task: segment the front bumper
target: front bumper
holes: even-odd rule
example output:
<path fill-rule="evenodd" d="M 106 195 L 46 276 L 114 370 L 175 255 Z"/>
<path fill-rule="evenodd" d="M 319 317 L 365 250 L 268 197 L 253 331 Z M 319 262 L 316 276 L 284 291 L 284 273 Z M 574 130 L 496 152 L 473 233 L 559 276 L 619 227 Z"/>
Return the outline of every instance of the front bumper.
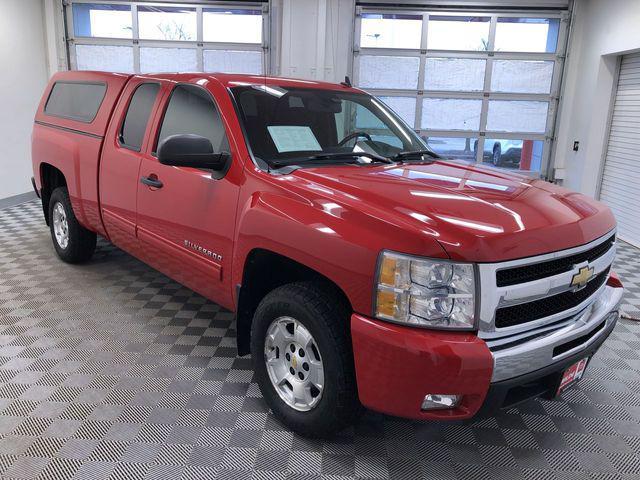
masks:
<path fill-rule="evenodd" d="M 623 292 L 623 288 L 615 288 L 606 285 L 598 299 L 577 315 L 571 323 L 561 328 L 519 343 L 515 343 L 505 348 L 495 349 L 491 347 L 491 341 L 486 339 L 494 358 L 494 365 L 492 377 L 492 382 L 498 382 L 521 376 L 559 362 L 575 354 L 579 354 L 590 345 L 606 338 L 613 328 L 617 320 L 617 316 L 609 316 L 610 312 L 617 311 Z"/>
<path fill-rule="evenodd" d="M 575 361 L 594 354 L 613 329 L 618 318 L 617 311 L 623 289 L 607 286 L 601 297 L 572 328 L 560 330 L 499 352 L 492 352 L 484 341 L 474 333 L 437 331 L 407 327 L 371 319 L 357 314 L 352 314 L 351 327 L 356 375 L 360 400 L 365 407 L 391 415 L 416 419 L 463 419 L 519 403 L 531 398 L 555 393 L 562 372 Z M 458 407 L 446 410 L 421 410 L 422 402 L 426 394 L 458 394 L 464 397 Z M 511 376 L 503 372 L 515 372 Z"/>
<path fill-rule="evenodd" d="M 516 377 L 501 381 L 491 383 L 484 402 L 477 414 L 481 416 L 488 416 L 493 414 L 499 409 L 512 407 L 532 398 L 540 397 L 549 399 L 554 398 L 560 384 L 564 371 L 575 363 L 584 358 L 590 358 L 600 347 L 614 328 L 618 317 L 618 311 L 608 313 L 605 330 L 594 341 L 589 343 L 581 350 L 568 356 L 557 362 L 535 371 Z"/>
<path fill-rule="evenodd" d="M 485 343 L 472 332 L 445 332 L 407 327 L 371 319 L 354 313 L 351 318 L 351 329 L 359 399 L 364 406 L 373 410 L 391 415 L 416 419 L 456 419 L 469 418 L 481 407 L 489 387 L 493 365 L 492 355 Z M 446 410 L 421 411 L 421 405 L 425 395 L 430 394 L 463 394 L 464 398 L 457 408 Z"/>

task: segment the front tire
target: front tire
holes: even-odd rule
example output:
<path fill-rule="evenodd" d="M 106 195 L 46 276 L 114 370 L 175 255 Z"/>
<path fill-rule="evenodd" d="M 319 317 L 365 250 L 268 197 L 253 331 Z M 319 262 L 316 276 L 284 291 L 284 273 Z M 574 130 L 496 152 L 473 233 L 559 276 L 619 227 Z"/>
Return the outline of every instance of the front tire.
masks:
<path fill-rule="evenodd" d="M 68 192 L 66 187 L 58 187 L 52 193 L 49 201 L 48 210 L 51 235 L 54 247 L 58 256 L 64 261 L 68 263 L 80 263 L 86 261 L 91 258 L 96 246 L 96 234 L 83 227 L 78 221 L 73 211 Z"/>
<path fill-rule="evenodd" d="M 501 157 L 502 155 L 501 148 L 500 144 L 496 144 L 493 149 L 492 158 L 492 164 L 497 167 L 501 166 L 502 164 Z"/>
<path fill-rule="evenodd" d="M 274 290 L 261 301 L 254 315 L 251 334 L 251 349 L 257 380 L 265 401 L 279 420 L 295 432 L 308 437 L 322 437 L 334 434 L 353 422 L 361 409 L 358 399 L 349 331 L 348 311 L 341 304 L 338 296 L 321 285 L 310 281 L 285 285 Z"/>

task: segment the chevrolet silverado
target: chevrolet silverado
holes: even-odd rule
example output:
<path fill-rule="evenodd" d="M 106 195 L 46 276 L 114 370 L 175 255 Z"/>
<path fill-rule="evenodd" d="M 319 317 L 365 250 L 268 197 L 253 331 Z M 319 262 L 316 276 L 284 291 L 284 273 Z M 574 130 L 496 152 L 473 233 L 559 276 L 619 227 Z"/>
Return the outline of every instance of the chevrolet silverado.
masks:
<path fill-rule="evenodd" d="M 75 264 L 91 259 L 98 235 L 163 273 L 235 313 L 238 355 L 252 354 L 256 381 L 269 408 L 291 429 L 306 435 L 330 435 L 352 422 L 363 408 L 412 419 L 465 419 L 540 396 L 554 397 L 581 379 L 589 360 L 614 328 L 623 289 L 612 268 L 616 247 L 616 223 L 609 209 L 590 198 L 545 181 L 461 161 L 442 159 L 382 101 L 350 85 L 260 76 L 198 73 L 138 75 L 97 72 L 60 72 L 49 81 L 36 114 L 32 142 L 33 181 L 58 257 Z"/>

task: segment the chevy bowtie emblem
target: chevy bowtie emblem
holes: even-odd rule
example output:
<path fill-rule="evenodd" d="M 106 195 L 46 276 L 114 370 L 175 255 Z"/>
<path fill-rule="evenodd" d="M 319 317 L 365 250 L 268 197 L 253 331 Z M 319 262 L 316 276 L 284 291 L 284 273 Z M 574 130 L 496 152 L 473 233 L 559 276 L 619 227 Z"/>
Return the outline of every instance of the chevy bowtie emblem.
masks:
<path fill-rule="evenodd" d="M 594 273 L 594 267 L 584 266 L 578 270 L 578 273 L 574 274 L 570 285 L 576 290 L 580 289 L 586 286 L 589 280 L 593 277 Z"/>

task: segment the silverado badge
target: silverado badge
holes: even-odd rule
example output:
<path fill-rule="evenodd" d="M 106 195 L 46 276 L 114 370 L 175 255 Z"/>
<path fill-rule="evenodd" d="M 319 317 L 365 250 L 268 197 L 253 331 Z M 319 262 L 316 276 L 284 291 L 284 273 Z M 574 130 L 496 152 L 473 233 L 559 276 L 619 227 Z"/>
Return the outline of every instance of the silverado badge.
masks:
<path fill-rule="evenodd" d="M 188 248 L 197 252 L 203 255 L 211 258 L 219 262 L 223 261 L 222 260 L 222 255 L 219 254 L 188 240 L 184 240 L 184 245 Z"/>
<path fill-rule="evenodd" d="M 578 290 L 586 286 L 589 280 L 593 277 L 594 273 L 594 268 L 587 265 L 580 268 L 577 273 L 573 275 L 572 280 L 570 285 L 576 290 Z"/>

